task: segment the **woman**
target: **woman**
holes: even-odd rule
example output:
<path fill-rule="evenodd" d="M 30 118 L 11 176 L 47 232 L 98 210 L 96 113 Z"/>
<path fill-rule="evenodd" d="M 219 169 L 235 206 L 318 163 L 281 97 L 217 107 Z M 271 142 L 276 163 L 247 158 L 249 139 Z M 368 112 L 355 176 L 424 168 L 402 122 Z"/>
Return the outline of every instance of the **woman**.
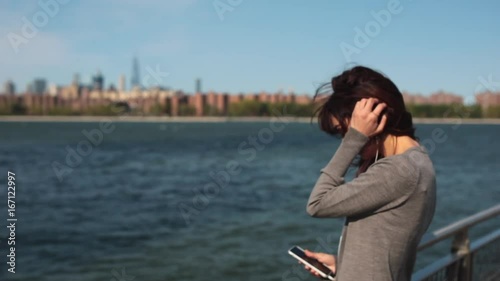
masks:
<path fill-rule="evenodd" d="M 416 249 L 434 214 L 435 206 L 435 172 L 431 161 L 424 148 L 420 146 L 415 135 L 411 114 L 406 111 L 402 95 L 394 83 L 383 75 L 367 67 L 357 66 L 333 78 L 330 84 L 319 88 L 316 96 L 329 86 L 333 92 L 318 110 L 318 119 L 321 129 L 329 134 L 342 136 L 342 142 L 330 161 L 323 169 L 311 193 L 307 206 L 307 211 L 311 216 L 321 218 L 346 217 L 337 257 L 329 254 L 306 251 L 306 254 L 322 262 L 335 272 L 337 281 L 394 280 L 410 280 L 416 257 Z M 352 162 L 359 155 L 357 175 L 352 181 L 346 183 L 343 178 Z M 307 267 L 309 271 L 318 276 L 314 271 Z"/>

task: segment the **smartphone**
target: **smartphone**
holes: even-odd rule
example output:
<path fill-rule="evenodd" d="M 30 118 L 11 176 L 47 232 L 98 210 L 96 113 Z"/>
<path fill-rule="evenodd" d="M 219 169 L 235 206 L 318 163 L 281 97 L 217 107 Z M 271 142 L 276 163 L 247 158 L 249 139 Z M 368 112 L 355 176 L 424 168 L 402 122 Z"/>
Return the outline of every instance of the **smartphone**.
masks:
<path fill-rule="evenodd" d="M 303 249 L 298 246 L 293 246 L 288 252 L 289 254 L 301 262 L 305 264 L 319 273 L 321 277 L 326 278 L 330 280 L 335 280 L 335 274 L 322 263 L 315 259 L 307 256 L 306 255 Z"/>

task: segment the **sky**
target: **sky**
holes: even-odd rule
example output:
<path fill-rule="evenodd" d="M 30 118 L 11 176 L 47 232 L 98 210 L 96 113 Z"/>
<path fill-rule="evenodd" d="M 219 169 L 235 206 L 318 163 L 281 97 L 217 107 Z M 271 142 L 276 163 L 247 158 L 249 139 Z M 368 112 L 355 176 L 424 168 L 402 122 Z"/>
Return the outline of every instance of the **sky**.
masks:
<path fill-rule="evenodd" d="M 137 56 L 140 66 L 140 77 L 143 84 L 164 86 L 193 93 L 196 78 L 201 78 L 203 91 L 213 90 L 234 93 L 290 91 L 312 94 L 321 83 L 330 81 L 331 77 L 354 65 L 365 65 L 381 71 L 394 81 L 401 90 L 427 95 L 442 90 L 462 95 L 467 102 L 473 102 L 474 93 L 485 90 L 500 90 L 500 33 L 500 1 L 404 0 L 357 1 L 305 0 L 116 0 L 49 0 L 31 1 L 3 0 L 0 4 L 0 81 L 13 80 L 19 91 L 25 91 L 27 83 L 38 77 L 47 79 L 49 83 L 65 85 L 70 83 L 74 74 L 79 72 L 82 82 L 90 83 L 91 77 L 99 70 L 105 77 L 105 83 L 117 85 L 120 74 L 125 75 L 128 86 L 131 77 L 133 56 Z"/>

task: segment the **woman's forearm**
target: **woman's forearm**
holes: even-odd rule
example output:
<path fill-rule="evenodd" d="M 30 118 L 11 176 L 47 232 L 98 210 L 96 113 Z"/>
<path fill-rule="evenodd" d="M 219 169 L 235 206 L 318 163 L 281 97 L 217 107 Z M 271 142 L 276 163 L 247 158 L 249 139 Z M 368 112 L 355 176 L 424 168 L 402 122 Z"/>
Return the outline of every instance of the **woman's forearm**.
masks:
<path fill-rule="evenodd" d="M 317 207 L 319 202 L 326 192 L 327 192 L 331 189 L 344 183 L 344 177 L 349 167 L 356 156 L 369 139 L 369 138 L 355 129 L 349 127 L 349 129 L 342 141 L 336 152 L 329 162 L 321 171 L 321 173 L 310 195 L 307 206 L 307 212 L 311 214 L 316 212 L 315 208 Z"/>

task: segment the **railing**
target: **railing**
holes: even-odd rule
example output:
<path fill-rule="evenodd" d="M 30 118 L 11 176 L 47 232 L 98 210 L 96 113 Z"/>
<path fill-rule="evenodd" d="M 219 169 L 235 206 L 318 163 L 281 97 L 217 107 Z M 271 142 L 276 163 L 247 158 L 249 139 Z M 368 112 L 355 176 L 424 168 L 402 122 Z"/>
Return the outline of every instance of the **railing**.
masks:
<path fill-rule="evenodd" d="M 469 229 L 479 223 L 488 220 L 492 219 L 500 215 L 500 203 L 498 205 L 456 222 L 450 225 L 433 232 L 425 236 L 419 245 L 418 251 L 428 248 L 437 243 L 448 238 L 453 237 L 450 253 L 413 274 L 412 281 L 433 280 L 460 281 L 496 281 L 500 280 L 500 226 L 495 230 L 471 243 L 469 236 Z"/>

